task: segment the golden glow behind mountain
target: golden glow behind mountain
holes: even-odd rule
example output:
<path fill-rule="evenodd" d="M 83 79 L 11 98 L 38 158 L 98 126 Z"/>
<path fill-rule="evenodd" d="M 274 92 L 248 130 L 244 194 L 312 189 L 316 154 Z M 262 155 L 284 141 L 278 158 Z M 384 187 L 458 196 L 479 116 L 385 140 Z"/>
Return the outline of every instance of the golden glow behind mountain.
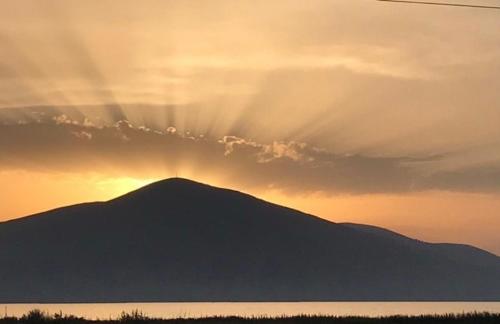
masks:
<path fill-rule="evenodd" d="M 0 3 L 0 200 L 1 221 L 72 203 L 108 199 L 153 181 L 177 175 L 243 191 L 332 220 L 376 224 L 423 239 L 470 243 L 500 254 L 500 241 L 497 234 L 500 223 L 500 127 L 500 74 L 500 23 L 498 10 L 399 5 L 380 1 L 315 0 L 311 1 L 181 1 L 157 0 L 133 1 L 19 0 Z M 485 6 L 496 2 L 484 0 Z"/>

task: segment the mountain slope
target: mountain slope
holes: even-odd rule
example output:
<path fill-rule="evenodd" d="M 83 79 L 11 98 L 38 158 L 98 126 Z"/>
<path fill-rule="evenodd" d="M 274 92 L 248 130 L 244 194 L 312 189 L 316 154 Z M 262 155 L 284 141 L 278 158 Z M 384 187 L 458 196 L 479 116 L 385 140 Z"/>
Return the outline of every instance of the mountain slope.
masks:
<path fill-rule="evenodd" d="M 498 266 L 499 257 L 491 253 L 469 245 L 461 244 L 439 243 L 428 243 L 413 239 L 395 232 L 375 226 L 362 224 L 346 223 L 342 223 L 342 225 L 361 231 L 399 242 L 399 244 L 406 244 L 410 245 L 419 244 L 433 250 L 435 252 L 440 252 L 443 257 L 453 259 L 453 260 L 465 263 L 474 264 L 479 264 L 484 267 L 493 267 Z"/>
<path fill-rule="evenodd" d="M 183 179 L 176 178 L 158 182 L 110 201 L 76 205 L 0 224 L 0 302 L 209 301 L 348 300 L 500 300 L 500 258 L 480 250 L 458 245 L 441 245 L 429 244 L 361 225 L 332 223 L 310 215 L 269 203 L 238 192 L 209 186 Z"/>

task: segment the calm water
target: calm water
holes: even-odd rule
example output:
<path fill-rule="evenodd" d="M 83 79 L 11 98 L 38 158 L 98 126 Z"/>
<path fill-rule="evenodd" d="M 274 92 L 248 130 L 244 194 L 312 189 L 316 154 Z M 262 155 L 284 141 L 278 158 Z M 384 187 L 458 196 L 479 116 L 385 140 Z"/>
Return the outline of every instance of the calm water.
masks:
<path fill-rule="evenodd" d="M 145 314 L 152 317 L 172 318 L 183 317 L 201 317 L 218 315 L 261 316 L 277 316 L 284 315 L 289 316 L 302 314 L 319 315 L 350 315 L 375 316 L 401 314 L 411 315 L 457 313 L 479 311 L 484 311 L 500 313 L 500 302 L 301 302 L 297 303 L 121 303 L 99 304 L 13 304 L 1 305 L 1 317 L 6 314 L 20 316 L 35 308 L 53 313 L 60 312 L 85 317 L 91 319 L 105 319 L 118 317 L 122 311 L 129 312 L 135 310 L 140 310 Z"/>

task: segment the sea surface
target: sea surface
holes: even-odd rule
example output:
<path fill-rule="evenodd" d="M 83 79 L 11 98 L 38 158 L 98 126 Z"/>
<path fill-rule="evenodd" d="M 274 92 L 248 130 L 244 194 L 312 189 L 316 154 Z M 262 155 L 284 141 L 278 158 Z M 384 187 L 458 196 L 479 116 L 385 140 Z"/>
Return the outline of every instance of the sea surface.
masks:
<path fill-rule="evenodd" d="M 258 316 L 289 316 L 305 314 L 310 315 L 335 315 L 339 316 L 352 315 L 364 316 L 407 315 L 438 314 L 473 312 L 489 312 L 500 313 L 500 302 L 284 302 L 280 303 L 270 302 L 253 303 L 243 302 L 241 303 L 110 303 L 88 304 L 0 304 L 0 318 L 6 315 L 11 316 L 21 316 L 33 309 L 38 309 L 51 313 L 62 313 L 68 315 L 74 315 L 91 319 L 113 319 L 119 317 L 122 312 L 130 312 L 136 310 L 142 311 L 146 315 L 151 317 L 172 318 L 189 318 L 213 316 L 243 316 L 247 317 Z"/>

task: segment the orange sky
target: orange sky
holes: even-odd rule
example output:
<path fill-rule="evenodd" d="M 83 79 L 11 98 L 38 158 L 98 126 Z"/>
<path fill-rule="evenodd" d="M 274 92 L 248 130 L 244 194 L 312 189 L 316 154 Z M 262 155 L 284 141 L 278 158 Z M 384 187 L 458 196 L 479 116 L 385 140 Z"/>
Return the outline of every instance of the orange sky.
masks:
<path fill-rule="evenodd" d="M 146 0 L 139 2 L 131 0 L 21 0 L 0 2 L 0 221 L 72 203 L 108 199 L 154 180 L 176 175 L 243 191 L 336 221 L 350 221 L 385 226 L 423 240 L 472 243 L 499 254 L 500 204 L 500 74 L 500 21 L 497 11 L 431 6 L 414 6 L 376 1 L 322 0 L 212 0 Z M 495 4 L 494 0 L 484 0 L 484 4 Z"/>

